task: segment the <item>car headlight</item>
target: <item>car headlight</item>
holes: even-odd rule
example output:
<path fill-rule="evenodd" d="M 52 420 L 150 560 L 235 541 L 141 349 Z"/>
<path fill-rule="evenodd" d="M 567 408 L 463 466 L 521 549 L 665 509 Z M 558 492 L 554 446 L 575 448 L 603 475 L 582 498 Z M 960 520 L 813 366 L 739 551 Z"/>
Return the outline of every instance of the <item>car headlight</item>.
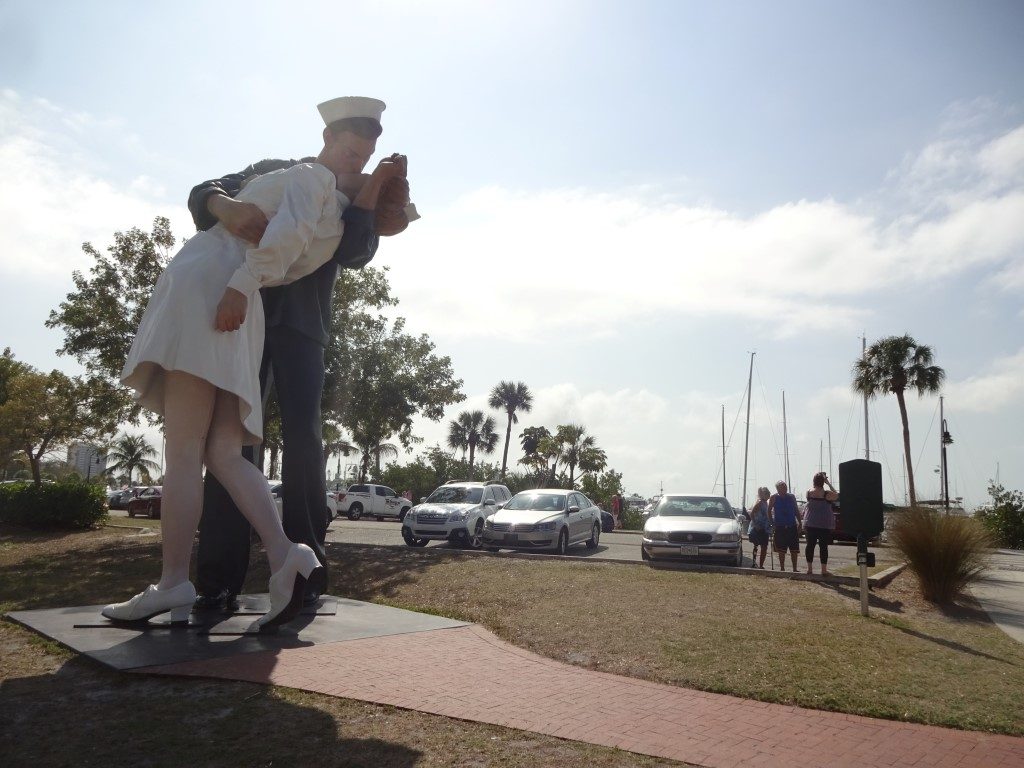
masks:
<path fill-rule="evenodd" d="M 720 533 L 714 535 L 712 541 L 717 542 L 737 543 L 740 539 L 739 535 L 735 533 Z"/>
<path fill-rule="evenodd" d="M 536 526 L 536 530 L 549 532 L 555 530 L 557 526 L 557 521 L 552 521 L 548 522 L 541 523 Z"/>
<path fill-rule="evenodd" d="M 645 532 L 644 536 L 650 540 L 655 541 L 667 541 L 667 535 L 665 532 L 657 531 L 653 531 L 651 532 Z"/>
<path fill-rule="evenodd" d="M 460 522 L 465 520 L 468 514 L 468 510 L 461 511 L 455 511 L 449 514 L 449 521 L 454 522 Z"/>
<path fill-rule="evenodd" d="M 416 519 L 416 512 L 414 509 L 407 512 L 406 517 L 408 519 L 411 521 L 415 521 Z"/>

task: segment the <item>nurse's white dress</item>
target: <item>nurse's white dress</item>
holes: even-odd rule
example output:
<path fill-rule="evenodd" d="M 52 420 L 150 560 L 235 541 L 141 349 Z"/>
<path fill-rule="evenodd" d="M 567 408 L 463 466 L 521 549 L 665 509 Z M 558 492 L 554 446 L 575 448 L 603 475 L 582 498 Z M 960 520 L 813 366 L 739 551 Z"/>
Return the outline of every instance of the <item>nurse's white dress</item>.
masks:
<path fill-rule="evenodd" d="M 264 345 L 264 313 L 259 288 L 286 284 L 312 273 L 331 258 L 342 237 L 341 213 L 350 201 L 336 189 L 336 176 L 320 164 L 301 164 L 258 177 L 247 184 L 235 199 L 256 204 L 268 216 L 268 226 L 258 248 L 232 235 L 220 225 L 191 237 L 170 262 L 156 284 L 121 375 L 121 382 L 134 389 L 142 406 L 158 414 L 164 414 L 165 371 L 185 371 L 237 395 L 246 445 L 262 441 L 262 411 L 258 376 Z M 219 332 L 214 326 L 217 305 L 229 285 L 249 298 L 246 320 L 237 332 Z"/>

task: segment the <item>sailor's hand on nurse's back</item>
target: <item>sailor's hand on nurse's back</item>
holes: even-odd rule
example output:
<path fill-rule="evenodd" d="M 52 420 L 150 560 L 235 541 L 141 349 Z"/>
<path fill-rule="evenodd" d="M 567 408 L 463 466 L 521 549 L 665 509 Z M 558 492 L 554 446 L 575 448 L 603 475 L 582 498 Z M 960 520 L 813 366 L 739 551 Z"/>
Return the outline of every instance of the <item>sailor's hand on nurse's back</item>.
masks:
<path fill-rule="evenodd" d="M 245 320 L 248 302 L 246 295 L 230 287 L 225 290 L 223 297 L 218 304 L 215 320 L 215 328 L 219 331 L 226 332 L 237 331 Z"/>
<path fill-rule="evenodd" d="M 254 244 L 258 244 L 264 233 L 268 223 L 268 219 L 262 210 L 254 204 L 235 200 L 223 195 L 213 195 L 207 203 L 207 209 L 231 234 L 241 239 Z"/>

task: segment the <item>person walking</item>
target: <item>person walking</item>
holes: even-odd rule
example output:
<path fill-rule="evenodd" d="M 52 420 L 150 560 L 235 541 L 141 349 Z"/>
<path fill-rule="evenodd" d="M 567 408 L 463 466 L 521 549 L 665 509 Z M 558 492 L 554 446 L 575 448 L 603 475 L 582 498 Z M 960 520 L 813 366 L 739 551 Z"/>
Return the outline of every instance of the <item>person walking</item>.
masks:
<path fill-rule="evenodd" d="M 759 487 L 758 492 L 758 499 L 751 509 L 748 530 L 748 537 L 752 545 L 752 559 L 755 568 L 764 569 L 764 562 L 767 554 L 770 536 L 771 522 L 768 511 L 770 495 L 768 487 Z"/>
<path fill-rule="evenodd" d="M 806 539 L 805 555 L 808 575 L 813 573 L 813 558 L 815 546 L 819 546 L 819 556 L 821 567 L 821 575 L 827 576 L 828 547 L 832 542 L 834 523 L 833 503 L 840 497 L 823 471 L 813 476 L 811 489 L 806 492 L 807 506 L 804 519 L 804 527 Z M 828 490 L 824 489 L 827 484 Z"/>
<path fill-rule="evenodd" d="M 768 510 L 774 532 L 774 550 L 779 553 L 781 570 L 785 572 L 785 553 L 789 551 L 791 559 L 793 572 L 796 572 L 799 552 L 800 521 L 799 512 L 795 496 L 788 492 L 788 485 L 783 481 L 778 481 L 776 485 L 776 493 L 770 497 Z"/>

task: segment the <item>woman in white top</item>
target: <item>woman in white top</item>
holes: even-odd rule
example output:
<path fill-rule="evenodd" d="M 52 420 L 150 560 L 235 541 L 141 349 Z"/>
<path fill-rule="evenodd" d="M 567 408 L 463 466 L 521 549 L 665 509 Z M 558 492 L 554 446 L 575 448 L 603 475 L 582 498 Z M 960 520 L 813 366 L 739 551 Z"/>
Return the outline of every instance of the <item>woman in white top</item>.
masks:
<path fill-rule="evenodd" d="M 256 204 L 270 219 L 259 245 L 252 247 L 219 225 L 188 240 L 159 278 L 122 372 L 122 382 L 135 389 L 142 405 L 163 416 L 166 443 L 162 509 L 163 557 L 161 580 L 127 602 L 105 606 L 103 616 L 119 621 L 141 621 L 170 610 L 172 622 L 186 622 L 196 595 L 188 576 L 192 545 L 202 506 L 202 465 L 217 477 L 261 537 L 269 559 L 271 610 L 257 622 L 262 631 L 286 622 L 297 614 L 305 586 L 323 592 L 326 573 L 310 547 L 287 540 L 262 472 L 242 457 L 241 447 L 262 439 L 262 415 L 258 377 L 264 334 L 260 288 L 288 283 L 313 272 L 331 258 L 342 234 L 341 212 L 350 200 L 338 190 L 339 179 L 351 184 L 375 150 L 376 138 L 368 139 L 351 131 L 335 132 L 330 126 L 324 130 L 324 147 L 315 161 L 256 178 L 235 198 Z M 394 155 L 380 162 L 358 196 L 359 203 L 373 209 L 379 190 L 388 179 L 405 174 L 404 158 Z M 354 98 L 344 108 L 366 112 L 379 123 L 383 102 Z"/>

